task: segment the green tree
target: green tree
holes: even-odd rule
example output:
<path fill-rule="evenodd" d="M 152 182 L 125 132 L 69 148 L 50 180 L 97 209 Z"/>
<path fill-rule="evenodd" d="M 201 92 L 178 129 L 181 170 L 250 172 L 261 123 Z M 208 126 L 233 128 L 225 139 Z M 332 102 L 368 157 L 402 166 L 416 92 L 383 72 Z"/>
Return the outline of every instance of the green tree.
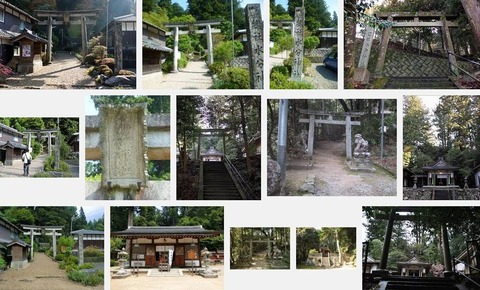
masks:
<path fill-rule="evenodd" d="M 320 246 L 319 234 L 316 229 L 312 228 L 296 228 L 296 233 L 297 255 L 296 254 L 297 264 L 301 263 L 306 261 L 310 250 L 314 249 L 318 250 Z"/>
<path fill-rule="evenodd" d="M 315 31 L 319 28 L 324 27 L 330 27 L 332 20 L 325 1 L 323 0 L 288 0 L 288 13 L 293 19 L 295 14 L 295 8 L 305 6 L 305 26 L 311 31 Z"/>
<path fill-rule="evenodd" d="M 213 56 L 215 61 L 222 62 L 226 64 L 230 64 L 233 59 L 233 57 L 239 55 L 243 50 L 243 46 L 240 41 L 237 40 L 233 41 L 233 45 L 231 40 L 227 41 L 222 41 L 214 47 Z"/>

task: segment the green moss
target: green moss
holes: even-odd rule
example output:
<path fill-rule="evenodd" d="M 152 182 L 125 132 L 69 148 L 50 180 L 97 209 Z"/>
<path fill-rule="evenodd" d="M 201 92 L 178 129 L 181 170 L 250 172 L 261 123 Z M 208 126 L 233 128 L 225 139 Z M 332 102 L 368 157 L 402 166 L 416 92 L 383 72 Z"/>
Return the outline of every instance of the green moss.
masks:
<path fill-rule="evenodd" d="M 381 89 L 385 86 L 389 79 L 388 77 L 380 77 L 382 78 L 377 78 L 373 80 L 372 87 L 374 89 Z"/>

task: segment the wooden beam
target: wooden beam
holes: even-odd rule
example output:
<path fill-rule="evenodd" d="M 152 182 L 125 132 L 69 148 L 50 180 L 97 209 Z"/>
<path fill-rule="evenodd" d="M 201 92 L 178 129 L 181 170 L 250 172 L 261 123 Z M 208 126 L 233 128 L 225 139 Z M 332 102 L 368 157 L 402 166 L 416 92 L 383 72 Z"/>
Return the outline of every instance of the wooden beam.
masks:
<path fill-rule="evenodd" d="M 82 24 L 81 20 L 76 20 L 70 21 L 67 23 L 66 23 L 62 20 L 57 20 L 53 19 L 52 21 L 52 25 L 62 25 L 67 24 L 74 25 L 78 25 Z M 96 20 L 90 20 L 88 19 L 84 22 L 88 25 L 96 25 Z M 38 25 L 48 25 L 48 21 L 47 20 L 43 20 L 38 22 Z"/>

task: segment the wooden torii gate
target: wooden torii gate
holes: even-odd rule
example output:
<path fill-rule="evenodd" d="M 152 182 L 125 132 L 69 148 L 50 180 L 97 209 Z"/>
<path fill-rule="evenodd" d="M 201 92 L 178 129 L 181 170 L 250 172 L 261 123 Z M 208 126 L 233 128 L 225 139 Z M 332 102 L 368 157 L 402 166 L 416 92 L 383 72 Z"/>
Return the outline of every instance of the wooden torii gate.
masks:
<path fill-rule="evenodd" d="M 308 119 L 304 118 L 300 118 L 299 121 L 301 123 L 309 123 L 307 147 L 308 151 L 308 156 L 312 157 L 313 153 L 314 133 L 315 124 L 322 124 L 341 125 L 345 125 L 346 149 L 346 155 L 347 159 L 352 159 L 352 133 L 351 126 L 356 125 L 361 125 L 361 121 L 352 121 L 351 118 L 354 117 L 359 117 L 365 113 L 352 112 L 342 113 L 335 113 L 322 111 L 308 110 L 301 109 L 299 111 L 300 113 L 309 115 Z M 332 116 L 344 116 L 346 120 L 334 120 Z M 315 119 L 316 116 L 326 116 L 326 119 L 321 118 Z"/>
<path fill-rule="evenodd" d="M 51 235 L 53 238 L 52 247 L 53 245 L 53 257 L 56 257 L 57 250 L 56 245 L 56 238 L 57 236 L 61 236 L 61 233 L 56 232 L 62 230 L 63 226 L 45 226 L 25 225 L 21 225 L 23 229 L 28 231 L 29 232 L 24 232 L 25 235 L 29 235 L 30 236 L 31 244 L 31 249 L 32 249 L 30 253 L 31 259 L 33 262 L 33 248 L 34 236 L 39 235 Z M 44 232 L 47 231 L 51 231 L 47 233 Z"/>
<path fill-rule="evenodd" d="M 219 29 L 213 29 L 212 26 L 221 24 L 221 20 L 206 20 L 204 21 L 198 21 L 190 23 L 182 22 L 169 23 L 165 23 L 165 27 L 174 29 L 173 32 L 167 32 L 166 35 L 174 35 L 174 53 L 173 68 L 172 72 L 178 72 L 178 59 L 180 58 L 178 48 L 179 34 L 187 34 L 195 32 L 197 34 L 207 34 L 207 40 L 208 62 L 209 65 L 213 64 L 213 48 L 212 33 L 219 33 L 222 31 Z M 180 28 L 188 28 L 188 31 L 180 31 Z M 195 30 L 198 27 L 205 27 L 205 29 Z"/>
<path fill-rule="evenodd" d="M 46 10 L 35 10 L 37 17 L 46 17 L 47 19 L 38 22 L 38 25 L 47 25 L 47 37 L 48 41 L 46 55 L 46 62 L 51 64 L 52 40 L 52 30 L 54 25 L 81 25 L 82 41 L 82 54 L 84 58 L 87 53 L 87 25 L 96 25 L 96 19 L 98 16 L 99 10 L 97 9 L 95 10 L 86 10 L 68 11 Z"/>

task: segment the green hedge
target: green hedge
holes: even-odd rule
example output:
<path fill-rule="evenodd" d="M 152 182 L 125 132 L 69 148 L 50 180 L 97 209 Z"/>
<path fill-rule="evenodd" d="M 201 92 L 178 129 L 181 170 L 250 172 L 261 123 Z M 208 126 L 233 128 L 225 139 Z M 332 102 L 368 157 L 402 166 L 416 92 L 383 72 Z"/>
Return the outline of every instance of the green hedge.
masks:
<path fill-rule="evenodd" d="M 214 81 L 213 89 L 250 89 L 250 79 L 248 70 L 241 68 L 231 67 L 224 70 L 218 75 L 218 79 Z"/>

